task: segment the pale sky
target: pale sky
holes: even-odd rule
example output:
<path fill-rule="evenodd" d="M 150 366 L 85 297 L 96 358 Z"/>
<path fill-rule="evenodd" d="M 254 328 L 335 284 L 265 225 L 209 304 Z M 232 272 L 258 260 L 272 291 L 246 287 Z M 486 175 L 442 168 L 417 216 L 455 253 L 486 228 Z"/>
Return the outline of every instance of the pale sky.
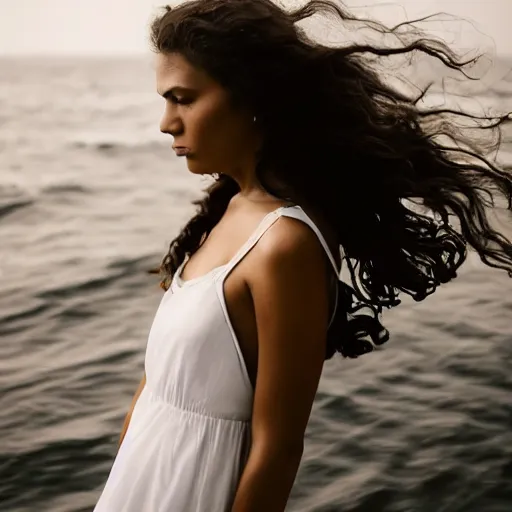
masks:
<path fill-rule="evenodd" d="M 148 52 L 147 33 L 148 22 L 157 7 L 170 2 L 150 0 L 0 0 L 0 55 L 39 54 L 139 54 Z M 494 43 L 496 54 L 512 55 L 512 0 L 346 0 L 347 7 L 356 7 L 355 14 L 366 12 L 388 23 L 397 23 L 401 21 L 440 11 L 472 19 L 479 31 L 483 33 L 478 41 L 490 49 Z M 286 5 L 296 4 L 299 0 L 280 0 Z"/>

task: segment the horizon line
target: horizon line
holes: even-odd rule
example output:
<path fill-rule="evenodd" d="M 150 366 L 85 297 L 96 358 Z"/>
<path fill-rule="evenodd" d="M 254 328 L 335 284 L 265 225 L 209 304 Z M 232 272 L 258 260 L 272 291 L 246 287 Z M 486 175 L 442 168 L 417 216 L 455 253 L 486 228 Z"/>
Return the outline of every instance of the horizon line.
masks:
<path fill-rule="evenodd" d="M 127 52 L 75 52 L 71 53 L 63 52 L 38 52 L 30 53 L 26 52 L 0 53 L 0 58 L 6 58 L 10 59 L 15 58 L 68 58 L 72 57 L 79 58 L 102 58 L 100 57 L 109 58 L 142 57 L 146 57 L 155 53 L 149 49 L 147 51 Z M 495 57 L 502 58 L 512 58 L 512 51 L 508 52 L 498 52 L 494 54 Z M 488 54 L 485 53 L 480 56 L 484 57 Z"/>

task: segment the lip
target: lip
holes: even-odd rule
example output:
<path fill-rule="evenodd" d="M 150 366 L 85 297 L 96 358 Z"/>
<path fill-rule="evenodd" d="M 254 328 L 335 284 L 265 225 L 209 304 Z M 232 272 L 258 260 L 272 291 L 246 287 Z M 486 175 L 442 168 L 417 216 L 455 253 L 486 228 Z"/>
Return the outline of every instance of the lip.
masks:
<path fill-rule="evenodd" d="M 190 153 L 190 149 L 185 147 L 177 146 L 172 148 L 175 152 L 177 156 L 185 156 L 189 154 Z"/>

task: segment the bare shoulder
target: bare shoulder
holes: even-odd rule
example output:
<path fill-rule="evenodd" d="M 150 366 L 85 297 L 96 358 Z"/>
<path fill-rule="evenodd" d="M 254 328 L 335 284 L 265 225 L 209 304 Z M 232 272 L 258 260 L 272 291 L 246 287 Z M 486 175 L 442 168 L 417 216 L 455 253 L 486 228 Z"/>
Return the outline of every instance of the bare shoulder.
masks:
<path fill-rule="evenodd" d="M 328 264 L 325 252 L 316 233 L 303 221 L 289 217 L 281 216 L 265 233 L 253 249 L 252 259 L 245 277 L 256 308 L 258 301 L 264 301 L 267 308 L 272 303 L 275 314 L 287 316 L 301 309 L 309 309 L 310 313 L 320 318 L 327 314 L 327 297 L 328 281 L 326 269 Z"/>
<path fill-rule="evenodd" d="M 261 278 L 263 273 L 274 274 L 273 278 L 278 278 L 286 266 L 287 274 L 294 273 L 301 276 L 306 269 L 317 277 L 323 275 L 325 267 L 325 259 L 324 250 L 316 234 L 307 224 L 300 220 L 291 217 L 281 216 L 268 230 L 255 246 L 253 262 L 253 278 Z"/>

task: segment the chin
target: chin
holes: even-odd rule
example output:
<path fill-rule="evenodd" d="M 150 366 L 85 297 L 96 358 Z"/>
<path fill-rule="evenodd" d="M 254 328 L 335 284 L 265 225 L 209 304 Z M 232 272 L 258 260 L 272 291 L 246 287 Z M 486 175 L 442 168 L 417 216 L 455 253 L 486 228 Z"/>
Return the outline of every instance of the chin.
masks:
<path fill-rule="evenodd" d="M 193 157 L 191 158 L 187 158 L 187 167 L 190 173 L 197 175 L 211 175 L 215 174 L 215 173 L 204 166 L 199 164 L 195 161 Z"/>

